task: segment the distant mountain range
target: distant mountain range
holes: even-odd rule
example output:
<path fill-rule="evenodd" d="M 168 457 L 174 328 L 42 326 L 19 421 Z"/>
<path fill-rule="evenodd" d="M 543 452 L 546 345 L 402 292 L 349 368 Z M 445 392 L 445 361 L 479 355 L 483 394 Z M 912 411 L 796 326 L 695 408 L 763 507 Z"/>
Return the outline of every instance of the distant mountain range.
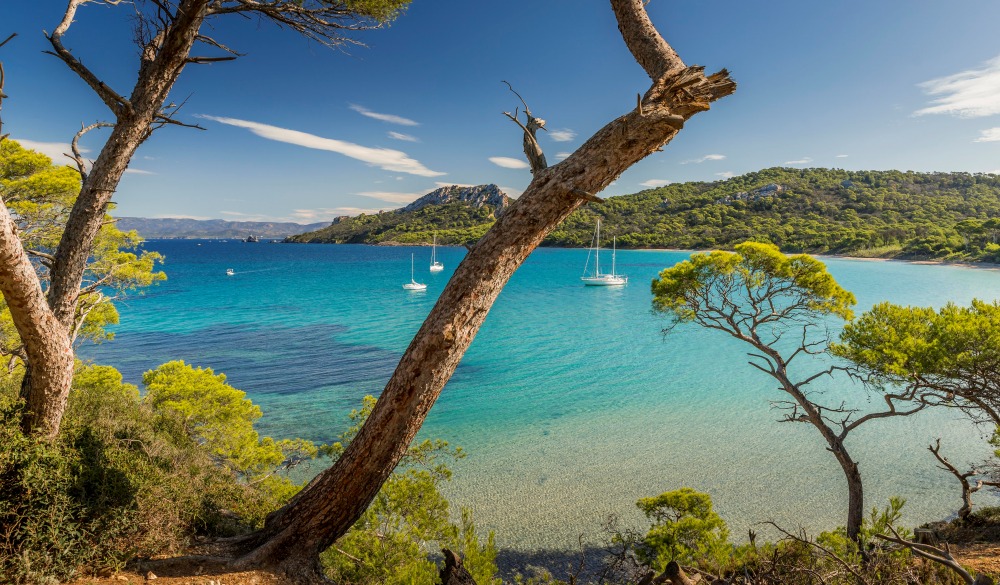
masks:
<path fill-rule="evenodd" d="M 350 217 L 346 216 L 336 218 L 333 223 L 318 230 L 289 237 L 285 241 L 297 243 L 357 243 L 380 244 L 413 244 L 430 243 L 435 235 L 439 244 L 463 244 L 477 241 L 513 201 L 494 184 L 475 186 L 448 186 L 437 189 L 425 195 L 401 209 Z"/>
<path fill-rule="evenodd" d="M 286 222 L 266 222 L 232 221 L 216 219 L 204 220 L 173 218 L 147 218 L 123 217 L 118 219 L 117 226 L 123 230 L 134 230 L 147 239 L 169 238 L 184 239 L 207 238 L 245 238 L 251 234 L 264 239 L 282 239 L 292 235 L 317 230 L 330 224 L 326 222 L 305 224 Z"/>

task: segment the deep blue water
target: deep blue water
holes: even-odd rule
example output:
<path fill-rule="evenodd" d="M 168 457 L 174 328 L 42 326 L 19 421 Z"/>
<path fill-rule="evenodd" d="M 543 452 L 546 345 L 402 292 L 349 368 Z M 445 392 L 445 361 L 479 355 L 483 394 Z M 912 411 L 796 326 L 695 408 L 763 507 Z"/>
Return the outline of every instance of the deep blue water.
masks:
<path fill-rule="evenodd" d="M 617 266 L 631 277 L 627 288 L 592 288 L 579 285 L 587 250 L 539 249 L 525 263 L 502 294 L 425 425 L 423 435 L 448 439 L 468 450 L 448 491 L 455 504 L 472 506 L 481 527 L 495 529 L 501 545 L 525 549 L 576 546 L 579 533 L 594 535 L 608 512 L 635 518 L 634 500 L 686 485 L 709 492 L 737 535 L 754 523 L 773 518 L 792 527 L 807 517 L 811 529 L 841 524 L 846 500 L 839 470 L 812 427 L 777 423 L 768 401 L 782 398 L 765 376 L 746 365 L 745 348 L 719 333 L 687 326 L 663 337 L 664 319 L 650 313 L 649 283 L 659 270 L 687 257 L 684 251 L 619 251 Z M 81 355 L 119 368 L 130 382 L 139 383 L 143 372 L 175 358 L 217 370 L 266 412 L 258 428 L 265 434 L 330 441 L 346 427 L 346 415 L 367 394 L 377 394 L 465 251 L 461 248 L 438 248 L 445 272 L 429 273 L 429 248 L 274 244 L 165 240 L 146 243 L 166 256 L 167 281 L 123 304 L 115 341 L 81 349 Z M 934 413 L 872 425 L 849 438 L 848 445 L 859 460 L 871 506 L 897 494 L 908 497 L 907 520 L 914 522 L 944 517 L 958 509 L 958 494 L 949 475 L 936 469 L 925 445 L 940 436 L 950 458 L 969 463 L 990 453 L 977 431 L 953 413 Z M 861 311 L 880 300 L 926 305 L 1000 297 L 1000 271 L 902 263 L 826 259 L 837 280 L 857 295 Z M 825 382 L 828 394 L 861 403 L 872 399 L 855 387 Z M 417 280 L 429 284 L 426 293 L 405 292 L 411 252 L 417 256 Z"/>

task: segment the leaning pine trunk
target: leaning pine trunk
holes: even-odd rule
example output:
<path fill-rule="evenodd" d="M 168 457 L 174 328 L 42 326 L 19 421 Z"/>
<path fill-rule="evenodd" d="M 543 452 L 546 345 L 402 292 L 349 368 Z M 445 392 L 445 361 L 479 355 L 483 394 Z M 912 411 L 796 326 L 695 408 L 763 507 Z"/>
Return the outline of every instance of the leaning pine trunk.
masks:
<path fill-rule="evenodd" d="M 701 67 L 686 67 L 651 25 L 641 0 L 611 0 L 623 37 L 635 57 L 654 81 L 652 86 L 634 109 L 602 128 L 566 160 L 550 168 L 533 168 L 534 178 L 522 196 L 506 211 L 459 265 L 444 291 L 407 349 L 366 423 L 336 464 L 318 476 L 285 507 L 269 517 L 261 531 L 230 543 L 245 554 L 234 563 L 236 568 L 266 567 L 280 570 L 305 582 L 315 579 L 318 573 L 317 556 L 347 531 L 362 514 L 400 460 L 488 314 L 489 309 L 513 273 L 551 230 L 586 200 L 591 200 L 629 167 L 667 144 L 694 114 L 709 109 L 710 103 L 736 90 L 726 71 L 706 76 Z"/>

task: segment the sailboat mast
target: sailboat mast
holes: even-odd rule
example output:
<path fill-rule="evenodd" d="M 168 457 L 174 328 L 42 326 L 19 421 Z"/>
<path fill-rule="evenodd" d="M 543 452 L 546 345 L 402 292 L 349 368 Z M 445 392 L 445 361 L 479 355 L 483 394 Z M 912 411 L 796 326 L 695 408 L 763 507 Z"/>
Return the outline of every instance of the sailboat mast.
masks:
<path fill-rule="evenodd" d="M 596 271 L 595 272 L 595 276 L 600 276 L 599 258 L 600 240 L 600 219 L 597 220 L 596 235 L 595 262 Z"/>
<path fill-rule="evenodd" d="M 615 275 L 616 249 L 616 236 L 613 236 L 613 243 L 612 266 L 612 270 L 611 275 L 613 276 Z"/>

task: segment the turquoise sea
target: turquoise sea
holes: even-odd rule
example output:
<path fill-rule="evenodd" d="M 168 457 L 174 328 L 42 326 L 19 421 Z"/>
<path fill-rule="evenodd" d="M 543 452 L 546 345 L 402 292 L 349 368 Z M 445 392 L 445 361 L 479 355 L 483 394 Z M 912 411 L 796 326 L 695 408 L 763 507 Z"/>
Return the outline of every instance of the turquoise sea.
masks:
<path fill-rule="evenodd" d="M 447 490 L 454 504 L 472 507 L 479 528 L 495 530 L 501 547 L 522 550 L 578 548 L 580 534 L 593 543 L 609 513 L 637 524 L 636 499 L 687 485 L 710 494 L 736 536 L 766 519 L 788 527 L 829 528 L 842 523 L 847 500 L 839 469 L 811 426 L 782 423 L 768 401 L 783 397 L 766 377 L 746 364 L 745 348 L 720 333 L 685 326 L 664 337 L 665 319 L 650 312 L 649 282 L 659 270 L 687 257 L 688 252 L 618 251 L 618 268 L 631 277 L 627 288 L 590 288 L 579 283 L 588 250 L 539 248 L 513 277 L 424 426 L 423 436 L 444 438 L 468 450 Z M 167 281 L 123 303 L 114 341 L 81 349 L 81 356 L 118 367 L 130 382 L 139 383 L 143 372 L 173 358 L 216 369 L 264 409 L 260 430 L 272 436 L 331 441 L 347 426 L 346 414 L 367 394 L 377 394 L 464 253 L 462 248 L 438 248 L 445 272 L 428 272 L 430 248 L 317 245 L 248 244 L 237 242 L 160 240 L 145 245 L 166 255 Z M 960 506 L 956 480 L 937 468 L 926 446 L 938 436 L 951 460 L 967 464 L 984 459 L 990 452 L 980 433 L 954 412 L 935 412 L 873 424 L 848 438 L 848 446 L 860 462 L 869 506 L 883 505 L 892 494 L 907 497 L 906 522 L 914 523 L 947 517 Z M 1000 298 L 1000 270 L 826 258 L 837 281 L 857 295 L 861 310 L 881 300 L 924 305 Z M 820 386 L 834 402 L 842 396 L 878 407 L 879 399 L 843 382 Z M 429 284 L 426 293 L 405 292 L 411 252 L 417 257 L 417 280 Z M 980 503 L 998 503 L 999 499 L 983 493 Z"/>

